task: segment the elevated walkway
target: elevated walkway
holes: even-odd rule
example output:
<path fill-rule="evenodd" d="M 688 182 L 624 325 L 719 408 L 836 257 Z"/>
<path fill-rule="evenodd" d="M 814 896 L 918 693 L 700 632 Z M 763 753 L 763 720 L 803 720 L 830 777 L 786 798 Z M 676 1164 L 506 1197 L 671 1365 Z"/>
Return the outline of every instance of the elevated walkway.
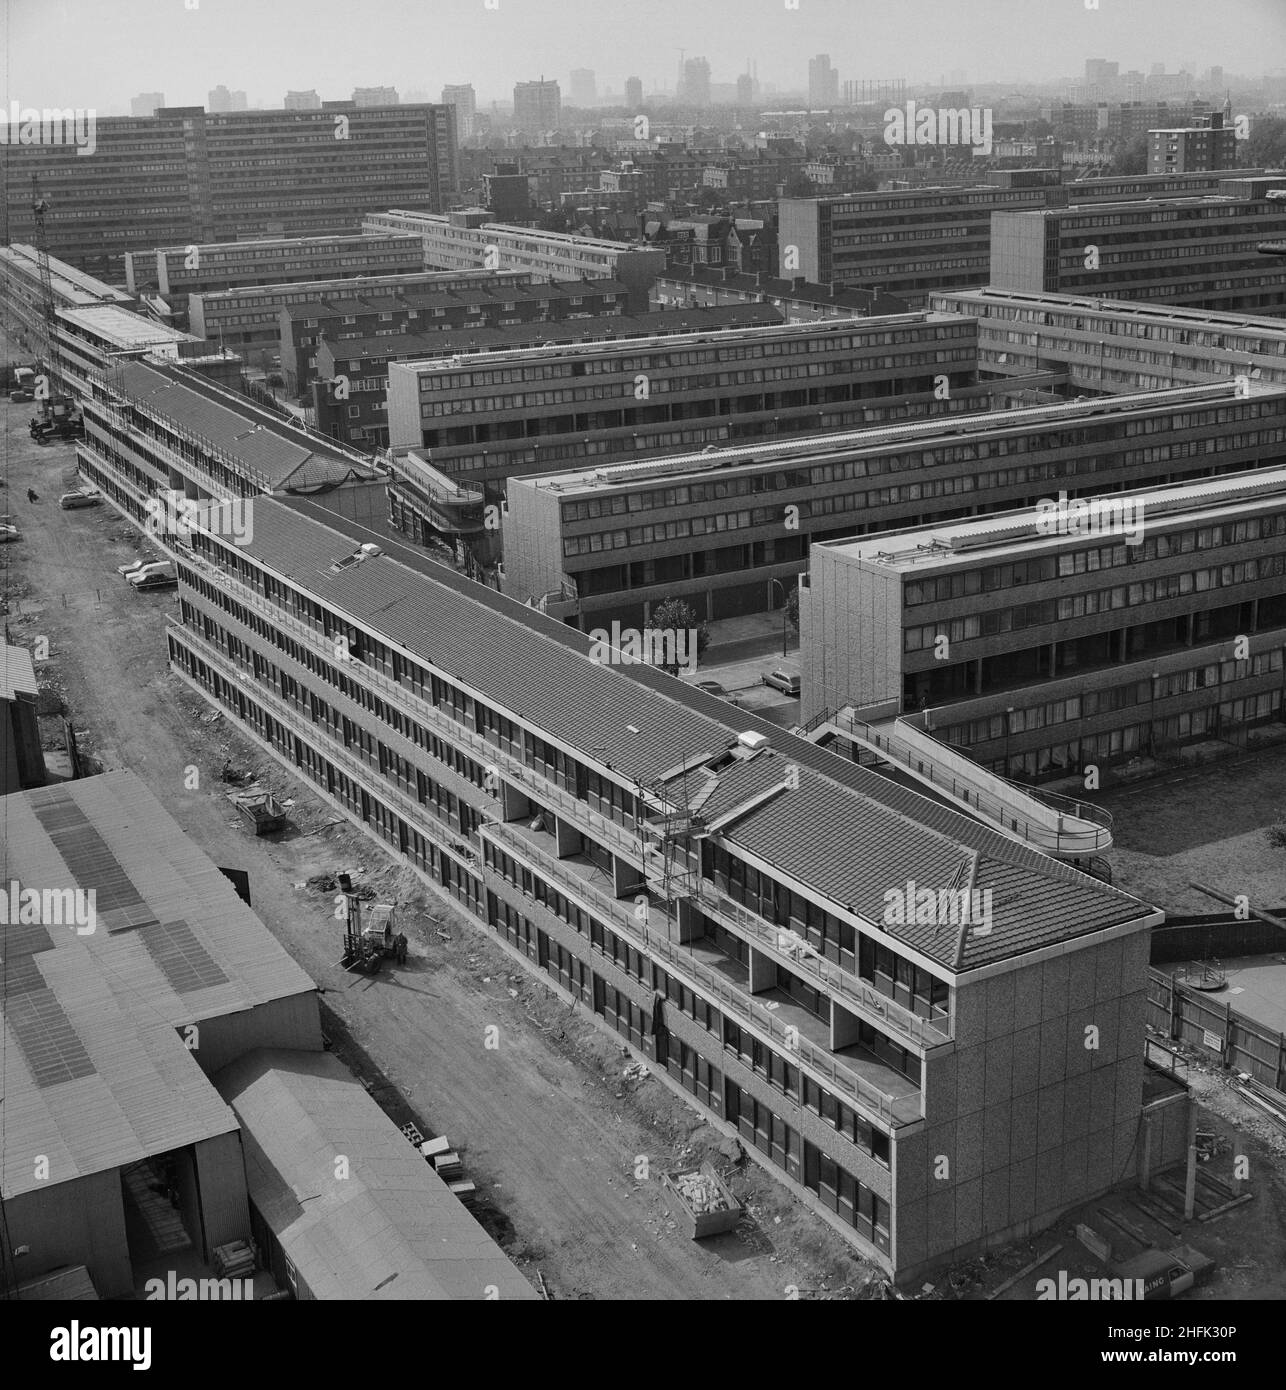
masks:
<path fill-rule="evenodd" d="M 857 718 L 852 705 L 836 711 L 824 710 L 796 731 L 816 744 L 839 736 L 929 788 L 948 803 L 1016 839 L 1059 859 L 1089 860 L 1112 847 L 1112 816 L 1101 808 L 1074 799 L 1021 786 L 985 770 L 956 749 L 942 743 L 906 717 L 874 725 Z"/>

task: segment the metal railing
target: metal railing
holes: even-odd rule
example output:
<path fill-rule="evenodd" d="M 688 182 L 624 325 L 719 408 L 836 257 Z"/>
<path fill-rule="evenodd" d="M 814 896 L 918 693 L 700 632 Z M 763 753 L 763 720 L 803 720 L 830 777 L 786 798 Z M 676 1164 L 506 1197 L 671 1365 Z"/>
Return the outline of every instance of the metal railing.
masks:
<path fill-rule="evenodd" d="M 938 1024 L 923 1018 L 877 990 L 857 976 L 849 974 L 816 953 L 806 940 L 790 929 L 772 924 L 698 878 L 693 894 L 703 906 L 711 908 L 779 956 L 792 969 L 814 977 L 864 1014 L 893 1029 L 920 1046 L 930 1048 L 950 1041 L 946 1020 Z"/>
<path fill-rule="evenodd" d="M 528 859 L 536 872 L 563 885 L 604 916 L 606 920 L 641 944 L 649 954 L 660 957 L 752 1026 L 760 1029 L 835 1087 L 890 1125 L 899 1122 L 893 1111 L 894 1099 L 876 1088 L 829 1051 L 805 1039 L 797 1029 L 780 1022 L 766 1006 L 742 992 L 668 938 L 651 934 L 634 914 L 632 901 L 615 898 L 562 866 L 560 861 L 503 823 L 487 821 L 481 829 L 482 836 L 492 836 L 504 850 Z"/>
<path fill-rule="evenodd" d="M 944 745 L 942 761 L 935 763 L 933 753 L 895 736 L 884 733 L 848 712 L 829 713 L 823 722 L 881 752 L 895 765 L 976 812 L 981 818 L 1010 831 L 1032 845 L 1051 854 L 1076 857 L 1101 853 L 1112 847 L 1111 816 L 1101 808 L 1053 794 L 1039 794 L 979 767 L 973 776 L 952 762 L 953 751 Z M 1020 813 L 1014 804 L 1023 801 L 1043 804 L 1048 797 L 1051 820 Z M 996 787 L 1012 791 L 1013 801 L 996 792 Z M 1081 822 L 1067 826 L 1066 821 Z"/>
<path fill-rule="evenodd" d="M 792 967 L 817 978 L 872 1020 L 886 1025 L 922 1047 L 932 1047 L 950 1041 L 945 1024 L 937 1026 L 818 956 L 809 954 L 807 944 L 797 954 L 781 945 L 782 928 L 769 923 L 705 883 L 699 875 L 689 875 L 693 885 L 682 890 L 769 948 Z M 507 774 L 542 801 L 588 822 L 597 836 L 644 865 L 645 873 L 653 872 L 636 836 L 580 799 L 543 778 L 496 745 L 456 721 L 377 668 L 353 659 L 373 685 L 396 695 L 417 716 L 425 715 L 453 742 L 465 746 L 492 762 L 503 763 Z M 281 609 L 251 590 L 238 597 L 273 621 L 310 641 L 314 647 L 334 652 L 324 633 Z M 198 562 L 201 567 L 217 570 L 204 561 Z M 619 899 L 603 899 L 618 904 Z"/>

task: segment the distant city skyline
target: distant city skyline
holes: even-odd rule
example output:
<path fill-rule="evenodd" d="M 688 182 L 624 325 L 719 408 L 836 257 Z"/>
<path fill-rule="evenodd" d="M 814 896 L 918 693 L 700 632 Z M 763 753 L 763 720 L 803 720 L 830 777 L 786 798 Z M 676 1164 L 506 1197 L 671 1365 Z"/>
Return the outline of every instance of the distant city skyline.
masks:
<path fill-rule="evenodd" d="M 850 0 L 801 0 L 793 11 L 777 0 L 650 0 L 645 8 L 627 0 L 494 0 L 444 0 L 396 14 L 398 43 L 389 45 L 378 26 L 391 12 L 328 0 L 280 0 L 267 8 L 236 0 L 189 8 L 175 0 L 47 0 L 39 6 L 7 6 L 0 14 L 7 101 L 127 114 L 134 96 L 162 87 L 170 105 L 205 105 L 212 86 L 247 92 L 251 107 L 281 107 L 287 91 L 315 89 L 326 100 L 348 99 L 356 87 L 395 87 L 406 99 L 435 99 L 444 85 L 474 84 L 480 110 L 511 103 L 514 85 L 540 78 L 558 81 L 568 105 L 573 71 L 592 70 L 599 95 L 624 92 L 627 77 L 640 77 L 645 93 L 675 91 L 681 59 L 706 58 L 716 93 L 754 65 L 764 87 L 807 94 L 809 60 L 826 53 L 842 80 L 902 77 L 920 85 L 965 80 L 970 84 L 1038 85 L 1083 79 L 1086 59 L 1098 58 L 1146 73 L 1159 63 L 1175 73 L 1201 53 L 1194 77 L 1214 65 L 1233 79 L 1284 71 L 1276 58 L 1286 52 L 1286 6 L 1279 0 L 1229 0 L 1213 25 L 1207 0 L 1139 0 L 1089 11 L 1072 4 L 1034 8 L 1028 0 L 993 0 L 964 7 L 942 0 L 904 0 L 895 8 L 857 11 Z M 145 31 L 148 42 L 114 47 L 120 35 Z"/>

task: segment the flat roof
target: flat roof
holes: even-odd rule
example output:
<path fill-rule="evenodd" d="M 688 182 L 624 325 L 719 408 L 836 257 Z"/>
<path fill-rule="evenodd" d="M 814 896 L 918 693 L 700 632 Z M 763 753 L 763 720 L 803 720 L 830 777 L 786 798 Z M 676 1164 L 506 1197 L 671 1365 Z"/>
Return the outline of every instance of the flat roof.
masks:
<path fill-rule="evenodd" d="M 1220 960 L 1229 988 L 1204 996 L 1218 1007 L 1227 1006 L 1276 1033 L 1286 1033 L 1286 952 L 1278 951 L 1274 953 Z M 1203 963 L 1199 962 L 1178 962 L 1155 968 L 1170 976 L 1185 964 L 1199 966 Z"/>
<path fill-rule="evenodd" d="M 1088 219 L 1098 219 L 1120 213 L 1150 212 L 1159 214 L 1205 207 L 1243 207 L 1247 202 L 1264 203 L 1265 207 L 1274 208 L 1274 204 L 1269 200 L 1234 194 L 1203 194 L 1162 200 L 1142 198 L 1098 203 L 1076 203 L 1065 206 L 1006 210 L 1001 210 L 1001 215 L 1031 217 L 1080 217 Z M 1252 185 L 1257 180 L 1241 180 Z"/>
<path fill-rule="evenodd" d="M 331 1054 L 264 1049 L 250 1053 L 220 1072 L 214 1082 L 241 1122 L 249 1196 L 313 1296 L 319 1299 L 431 1300 L 466 1299 L 535 1299 L 539 1296 L 441 1178 L 346 1068 Z M 336 1177 L 336 1154 L 347 1159 L 347 1175 Z"/>
<path fill-rule="evenodd" d="M 825 320 L 803 323 L 774 323 L 708 331 L 650 339 L 634 339 L 627 343 L 570 345 L 553 349 L 532 348 L 516 351 L 506 355 L 494 354 L 489 358 L 488 366 L 544 360 L 540 354 L 552 352 L 560 354 L 630 353 L 654 347 L 658 350 L 675 351 L 697 346 L 730 347 L 747 334 L 755 341 L 771 342 L 779 339 L 818 338 L 848 332 L 872 334 L 900 326 L 909 328 L 917 325 L 962 323 L 962 316 L 932 311 L 917 311 L 880 316 Z M 426 358 L 400 364 L 404 370 L 449 371 L 453 365 L 448 359 Z"/>
<path fill-rule="evenodd" d="M 952 886 L 978 855 L 975 887 L 995 889 L 995 924 L 991 934 L 968 937 L 961 969 L 970 970 L 1090 933 L 1146 921 L 1155 910 L 951 809 L 856 765 L 648 666 L 615 667 L 595 662 L 590 637 L 447 569 L 420 552 L 304 499 L 264 499 L 256 508 L 253 539 L 238 549 L 296 588 L 310 594 L 501 709 L 607 768 L 626 785 L 667 783 L 667 797 L 682 799 L 674 769 L 721 756 L 748 729 L 766 735 L 773 751 L 720 773 L 737 797 L 766 783 L 781 790 L 741 816 L 724 834 L 731 841 L 952 972 L 955 967 L 954 932 L 921 925 L 881 927 L 886 890 L 912 879 L 925 886 Z M 332 566 L 370 540 L 383 551 L 334 573 Z M 799 770 L 798 788 L 784 788 L 785 768 Z"/>
<path fill-rule="evenodd" d="M 91 933 L 60 921 L 0 923 L 0 953 L 3 957 L 3 1190 L 5 1197 L 39 1188 L 31 1155 L 49 1154 L 52 1182 L 69 1181 L 236 1129 L 236 1120 L 214 1091 L 178 1030 L 314 991 L 314 983 L 238 896 L 234 887 L 132 772 L 114 772 L 10 795 L 1 802 L 4 866 L 2 916 L 13 919 L 16 890 L 96 893 Z"/>
<path fill-rule="evenodd" d="M 1265 316 L 1257 316 L 1164 305 L 1105 297 L 1074 296 L 1050 292 L 1038 293 L 987 286 L 956 290 L 931 291 L 929 299 L 994 301 L 1060 309 L 1082 309 L 1126 318 L 1181 322 L 1195 331 L 1217 332 L 1223 329 L 1242 329 L 1281 338 L 1286 343 L 1286 320 Z"/>
<path fill-rule="evenodd" d="M 199 342 L 204 341 L 194 335 L 156 322 L 144 316 L 113 305 L 104 304 L 75 309 L 58 310 L 58 317 L 104 339 L 109 343 L 121 349 L 131 349 L 183 342 Z"/>
<path fill-rule="evenodd" d="M 351 338 L 328 338 L 316 348 L 327 350 L 333 359 L 389 356 L 403 352 L 409 361 L 430 352 L 451 355 L 485 352 L 489 358 L 512 351 L 517 342 L 543 340 L 537 346 L 578 345 L 590 334 L 601 347 L 620 341 L 649 339 L 649 335 L 673 331 L 677 336 L 687 332 L 717 329 L 729 324 L 748 326 L 781 324 L 780 312 L 768 304 L 746 304 L 659 310 L 646 314 L 530 322 L 506 326 L 454 327 Z"/>
<path fill-rule="evenodd" d="M 199 244 L 197 249 L 202 259 L 208 258 L 208 253 L 227 253 L 266 248 L 280 248 L 300 250 L 310 247 L 326 248 L 389 240 L 404 241 L 414 234 L 391 231 L 371 233 L 358 232 L 317 236 L 266 238 L 246 241 L 228 241 Z M 192 248 L 186 245 L 170 245 L 133 253 L 135 255 L 187 255 Z"/>
<path fill-rule="evenodd" d="M 824 462 L 838 454 L 850 457 L 907 448 L 932 447 L 937 440 L 951 441 L 960 437 L 1004 431 L 1037 430 L 1052 424 L 1162 410 L 1175 410 L 1205 402 L 1282 395 L 1285 387 L 1251 382 L 1248 395 L 1239 392 L 1234 381 L 1226 381 L 1026 408 L 935 417 L 909 423 L 871 427 L 858 431 L 817 433 L 763 445 L 709 447 L 701 452 L 595 466 L 567 472 L 510 477 L 509 483 L 572 495 L 599 492 L 622 485 L 706 475 L 729 467 L 772 466 L 782 463 Z"/>
<path fill-rule="evenodd" d="M 448 215 L 401 209 L 390 209 L 385 212 L 368 214 L 367 217 L 389 216 L 409 219 L 471 232 L 492 231 L 519 236 L 525 239 L 545 242 L 554 248 L 578 249 L 613 252 L 619 255 L 643 251 L 664 255 L 663 249 L 644 245 L 583 236 L 574 234 L 543 231 L 512 224 L 489 222 L 470 227 L 452 222 Z"/>
<path fill-rule="evenodd" d="M 49 260 L 51 284 L 56 295 L 75 305 L 87 305 L 105 302 L 125 304 L 132 303 L 134 298 L 127 290 L 111 286 L 52 256 Z M 8 246 L 0 246 L 0 261 L 8 263 L 15 271 L 39 279 L 39 260 L 36 247 L 15 243 Z"/>
<path fill-rule="evenodd" d="M 20 695 L 38 696 L 39 690 L 30 652 L 27 648 L 5 644 L 0 649 L 0 698 L 11 700 Z"/>
<path fill-rule="evenodd" d="M 347 281 L 323 298 L 283 306 L 281 311 L 294 321 L 350 314 L 459 307 L 487 300 L 502 303 L 570 298 L 588 293 L 595 295 L 629 295 L 628 287 L 622 282 L 607 278 L 565 280 L 530 283 L 530 271 L 439 272 L 446 282 L 439 291 L 429 287 L 420 292 L 414 290 L 381 296 L 371 292 L 359 281 Z M 488 283 L 451 289 L 449 282 L 463 280 L 473 276 L 488 276 Z M 222 295 L 234 295 L 238 291 L 224 291 L 201 297 L 206 304 Z M 297 284 L 279 287 L 296 291 L 307 286 Z"/>
<path fill-rule="evenodd" d="M 1048 521 L 1055 511 L 1037 506 L 997 512 L 976 519 L 877 532 L 858 537 L 817 542 L 815 549 L 909 573 L 963 565 L 973 566 L 1016 557 L 1021 552 L 1079 546 L 1123 537 L 1122 525 L 1136 525 L 1151 532 L 1264 512 L 1275 513 L 1286 509 L 1286 466 L 1225 474 L 1195 482 L 1089 496 L 1068 505 L 1091 504 L 1096 511 L 1070 512 L 1068 529 L 1057 529 Z M 1069 523 L 1072 516 L 1083 517 L 1074 529 Z"/>
<path fill-rule="evenodd" d="M 123 362 L 110 375 L 110 386 L 144 408 L 153 409 L 243 463 L 249 475 L 272 489 L 317 488 L 357 479 L 378 477 L 377 470 L 328 443 L 320 436 L 303 432 L 245 399 L 220 390 L 215 384 L 195 373 L 152 360 Z"/>

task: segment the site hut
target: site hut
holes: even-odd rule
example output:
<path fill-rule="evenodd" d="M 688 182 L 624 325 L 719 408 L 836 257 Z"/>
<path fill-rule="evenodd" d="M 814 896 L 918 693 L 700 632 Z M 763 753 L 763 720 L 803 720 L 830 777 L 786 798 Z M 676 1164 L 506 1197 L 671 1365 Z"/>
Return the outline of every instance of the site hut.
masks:
<path fill-rule="evenodd" d="M 252 1232 L 274 1279 L 298 1300 L 535 1300 L 540 1296 L 473 1217 L 432 1166 L 387 1117 L 358 1080 L 330 1053 L 264 1049 L 247 1054 L 219 1072 L 214 1083 L 242 1126 Z M 342 1155 L 347 1171 L 337 1177 L 337 1155 Z"/>
<path fill-rule="evenodd" d="M 978 369 L 985 378 L 1024 377 L 1047 370 L 1062 371 L 1070 390 L 1092 394 L 1119 394 L 1234 380 L 1286 386 L 1286 319 L 1174 307 L 1117 299 L 987 288 L 931 295 L 931 307 L 939 312 L 963 314 L 978 321 Z"/>
<path fill-rule="evenodd" d="M 390 366 L 388 395 L 390 440 L 394 459 L 414 449 L 436 468 L 500 501 L 507 477 L 616 462 L 648 454 L 679 452 L 741 441 L 758 442 L 767 434 L 812 432 L 941 411 L 968 410 L 987 392 L 974 386 L 974 326 L 949 317 L 909 314 L 880 319 L 746 327 L 638 340 L 405 362 Z"/>
<path fill-rule="evenodd" d="M 1148 930 L 1159 912 L 867 770 L 651 669 L 595 663 L 590 639 L 391 540 L 376 554 L 365 531 L 303 499 L 265 499 L 249 546 L 235 547 L 201 530 L 180 569 L 180 620 L 166 632 L 172 669 L 262 747 L 458 907 L 564 998 L 579 1001 L 713 1121 L 736 1128 L 756 1159 L 898 1279 L 1046 1225 L 1060 1212 L 1121 1180 L 1135 1158 L 1143 1093 L 1143 1021 Z M 887 921 L 888 896 L 909 884 L 994 892 L 990 921 L 949 925 Z"/>
<path fill-rule="evenodd" d="M 45 784 L 46 774 L 38 717 L 40 693 L 30 650 L 5 643 L 0 650 L 0 756 L 3 760 L 3 781 L 0 785 L 0 796 Z"/>
<path fill-rule="evenodd" d="M 1175 485 L 1127 490 L 1078 500 L 1051 499 L 1036 508 L 1004 512 L 934 528 L 895 530 L 815 546 L 800 601 L 806 719 L 824 710 L 860 710 L 892 701 L 919 728 L 1001 776 L 1029 781 L 1048 780 L 1198 742 L 1244 747 L 1286 719 L 1286 469 L 1269 466 Z"/>
<path fill-rule="evenodd" d="M 1153 486 L 1274 462 L 1286 437 L 1286 390 L 1226 381 L 1216 385 L 944 417 L 927 421 L 510 480 L 501 523 L 504 591 L 521 601 L 546 599 L 546 612 L 587 629 L 615 619 L 639 627 L 657 602 L 681 596 L 706 620 L 776 609 L 810 562 L 810 545 L 896 528 L 935 525 L 1057 497 Z"/>
<path fill-rule="evenodd" d="M 2 1194 L 14 1275 L 22 1282 L 64 1266 L 85 1266 L 100 1298 L 128 1296 L 153 1276 L 192 1262 L 208 1266 L 216 1247 L 251 1234 L 238 1123 L 209 1078 L 249 1050 L 266 1046 L 320 1052 L 322 1043 L 315 987 L 212 863 L 132 773 L 115 772 L 5 797 L 6 881 L 3 885 L 4 1035 Z M 40 920 L 20 904 L 19 890 L 41 894 Z"/>

